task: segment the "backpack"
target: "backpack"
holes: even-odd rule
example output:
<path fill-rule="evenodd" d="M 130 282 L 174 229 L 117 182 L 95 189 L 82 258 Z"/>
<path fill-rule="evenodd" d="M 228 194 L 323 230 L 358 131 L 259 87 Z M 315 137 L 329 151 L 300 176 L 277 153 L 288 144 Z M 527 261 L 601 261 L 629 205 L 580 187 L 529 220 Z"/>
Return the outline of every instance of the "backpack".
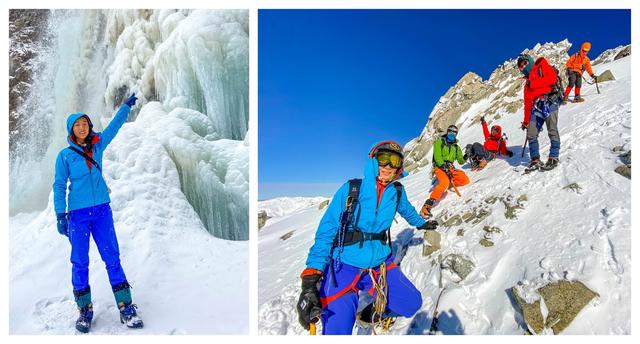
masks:
<path fill-rule="evenodd" d="M 565 85 L 558 68 L 555 66 L 550 64 L 551 67 L 557 75 L 556 82 L 552 85 L 552 89 L 545 95 L 547 99 L 554 103 L 559 103 L 563 101 L 564 95 Z M 542 72 L 542 68 L 538 68 L 538 75 L 543 78 Z"/>
<path fill-rule="evenodd" d="M 357 225 L 359 217 L 359 211 L 356 216 L 355 212 L 362 182 L 362 179 L 352 179 L 348 181 L 349 184 L 345 210 L 340 214 L 340 227 L 336 233 L 330 253 L 330 257 L 333 257 L 333 252 L 335 248 L 343 249 L 346 246 L 359 243 L 362 248 L 364 241 L 374 240 L 385 241 L 391 247 L 390 228 L 381 233 L 364 233 L 358 230 Z M 335 277 L 335 270 L 341 265 L 339 255 L 330 266 L 330 270 L 334 287 L 338 287 Z M 397 181 L 393 182 L 397 195 L 395 212 L 397 212 L 402 194 L 402 184 Z M 353 227 L 354 231 L 348 231 L 349 227 Z"/>

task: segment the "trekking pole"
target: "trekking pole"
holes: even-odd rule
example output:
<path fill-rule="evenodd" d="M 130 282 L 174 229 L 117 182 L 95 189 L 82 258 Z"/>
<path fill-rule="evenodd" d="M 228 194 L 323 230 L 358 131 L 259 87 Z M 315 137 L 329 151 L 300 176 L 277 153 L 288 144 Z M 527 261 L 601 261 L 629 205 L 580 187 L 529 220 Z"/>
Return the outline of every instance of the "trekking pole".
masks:
<path fill-rule="evenodd" d="M 526 137 L 526 134 L 525 137 L 525 141 L 523 145 L 521 156 L 522 159 L 524 157 L 525 149 L 526 151 L 526 146 L 528 141 Z"/>

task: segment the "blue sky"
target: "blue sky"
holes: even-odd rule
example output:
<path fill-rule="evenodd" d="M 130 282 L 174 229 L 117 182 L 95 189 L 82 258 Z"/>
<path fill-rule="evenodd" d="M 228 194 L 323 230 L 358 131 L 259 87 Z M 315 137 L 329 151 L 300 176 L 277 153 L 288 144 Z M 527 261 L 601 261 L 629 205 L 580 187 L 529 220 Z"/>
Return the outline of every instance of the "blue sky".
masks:
<path fill-rule="evenodd" d="M 469 70 L 486 79 L 498 65 L 537 43 L 557 42 L 566 38 L 574 44 L 570 53 L 578 49 L 581 42 L 588 40 L 593 44 L 589 56 L 593 59 L 606 49 L 631 43 L 631 19 L 629 10 L 260 10 L 258 20 L 258 72 L 259 200 L 282 196 L 330 196 L 340 184 L 351 178 L 361 177 L 368 149 L 373 143 L 390 138 L 403 144 L 420 134 L 436 101 Z"/>

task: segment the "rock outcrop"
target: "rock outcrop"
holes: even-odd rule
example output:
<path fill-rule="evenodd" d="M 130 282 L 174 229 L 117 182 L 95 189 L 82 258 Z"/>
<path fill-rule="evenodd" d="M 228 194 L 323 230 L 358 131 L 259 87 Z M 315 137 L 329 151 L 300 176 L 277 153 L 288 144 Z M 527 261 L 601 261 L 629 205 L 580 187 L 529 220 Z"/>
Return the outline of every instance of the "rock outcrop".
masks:
<path fill-rule="evenodd" d="M 536 290 L 538 299 L 534 300 L 526 300 L 532 296 L 524 295 L 523 289 L 521 285 L 513 287 L 511 290 L 516 301 L 522 312 L 525 321 L 530 331 L 534 334 L 544 333 L 545 329 L 549 329 L 555 334 L 560 334 L 575 319 L 579 312 L 595 298 L 600 296 L 591 290 L 579 281 L 573 281 L 562 280 L 550 283 Z"/>

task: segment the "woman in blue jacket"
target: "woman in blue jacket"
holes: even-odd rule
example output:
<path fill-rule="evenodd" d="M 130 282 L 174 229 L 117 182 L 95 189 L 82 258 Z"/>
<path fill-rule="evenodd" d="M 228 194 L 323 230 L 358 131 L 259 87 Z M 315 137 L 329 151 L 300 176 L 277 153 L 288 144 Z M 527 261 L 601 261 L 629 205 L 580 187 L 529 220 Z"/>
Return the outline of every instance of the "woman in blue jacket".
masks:
<path fill-rule="evenodd" d="M 305 269 L 302 273 L 302 290 L 297 307 L 300 324 L 306 329 L 321 318 L 323 326 L 323 334 L 351 334 L 356 318 L 359 291 L 366 291 L 377 300 L 387 300 L 382 314 L 373 311 L 371 306 L 361 313 L 361 319 L 367 322 L 376 322 L 381 319 L 399 316 L 410 317 L 422 306 L 422 299 L 420 293 L 393 262 L 389 229 L 397 211 L 410 224 L 421 229 L 435 229 L 435 222 L 423 220 L 409 202 L 403 187 L 397 180 L 402 177 L 403 152 L 400 145 L 392 141 L 384 141 L 374 146 L 370 151 L 362 180 L 353 180 L 343 185 L 334 196 L 317 229 L 314 243 L 309 252 Z M 319 291 L 317 284 L 321 281 Z M 387 290 L 380 293 L 376 290 Z"/>
<path fill-rule="evenodd" d="M 70 114 L 67 120 L 68 142 L 69 146 L 61 150 L 56 159 L 55 178 L 53 185 L 54 205 L 57 218 L 57 228 L 60 234 L 67 236 L 71 244 L 72 281 L 74 297 L 78 307 L 80 315 L 76 322 L 76 330 L 85 333 L 90 330 L 93 315 L 90 286 L 88 282 L 90 234 L 93 237 L 102 259 L 105 263 L 110 282 L 120 314 L 120 321 L 131 328 L 139 328 L 143 326 L 142 320 L 137 316 L 136 305 L 132 303 L 130 288 L 120 262 L 118 245 L 110 205 L 109 191 L 102 174 L 102 159 L 104 151 L 125 122 L 137 99 L 134 94 L 126 100 L 104 131 L 100 133 L 95 133 L 90 119 L 86 114 L 80 113 Z M 69 184 L 67 196 L 67 184 L 69 180 Z"/>

